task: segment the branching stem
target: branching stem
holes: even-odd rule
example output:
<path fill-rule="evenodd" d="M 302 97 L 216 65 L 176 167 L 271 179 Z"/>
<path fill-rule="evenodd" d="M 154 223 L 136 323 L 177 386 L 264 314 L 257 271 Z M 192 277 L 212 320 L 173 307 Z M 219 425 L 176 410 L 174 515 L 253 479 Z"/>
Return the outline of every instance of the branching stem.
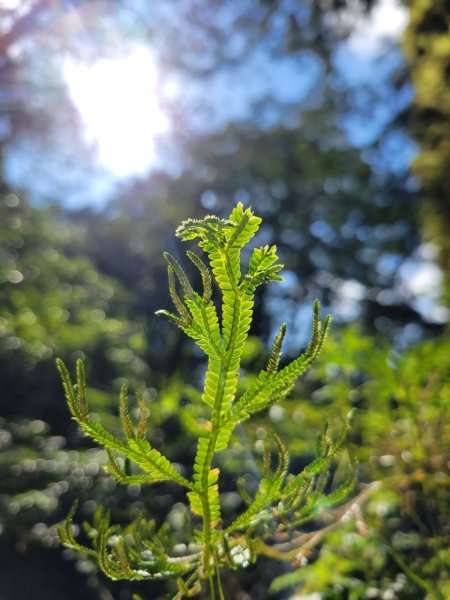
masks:
<path fill-rule="evenodd" d="M 103 571 L 113 579 L 145 580 L 176 577 L 178 589 L 176 598 L 191 597 L 201 591 L 203 585 L 209 588 L 209 600 L 226 600 L 219 570 L 225 565 L 235 568 L 255 560 L 257 554 L 277 552 L 281 559 L 299 549 L 266 546 L 262 538 L 264 525 L 276 523 L 279 534 L 301 514 L 302 522 L 315 515 L 321 507 L 339 504 L 353 485 L 353 478 L 327 496 L 323 490 L 331 460 L 342 447 L 348 428 L 347 424 L 335 445 L 328 441 L 318 448 L 318 458 L 297 475 L 288 475 L 289 454 L 279 438 L 274 436 L 278 458 L 277 467 L 273 469 L 269 447 L 263 476 L 253 496 L 246 492 L 248 507 L 227 527 L 223 529 L 219 491 L 219 469 L 212 468 L 215 455 L 227 447 L 233 428 L 286 396 L 317 356 L 323 343 L 329 320 L 321 322 L 319 302 L 314 303 L 313 333 L 307 350 L 283 368 L 279 368 L 285 324 L 275 339 L 268 365 L 237 401 L 236 396 L 241 358 L 251 322 L 255 290 L 260 284 L 282 280 L 277 274 L 283 266 L 278 262 L 275 246 L 254 248 L 245 275 L 241 271 L 241 251 L 257 232 L 261 220 L 239 202 L 227 221 L 210 215 L 201 221 L 187 220 L 176 232 L 185 241 L 200 238 L 199 246 L 209 257 L 211 272 L 193 252 L 188 254 L 201 273 L 204 287 L 203 296 L 195 292 L 177 260 L 166 253 L 170 294 L 179 315 L 161 311 L 196 342 L 209 359 L 202 399 L 209 411 L 208 432 L 203 431 L 198 443 L 192 480 L 183 477 L 176 466 L 150 444 L 145 433 L 149 414 L 141 394 L 137 394 L 140 415 L 137 424 L 129 408 L 126 387 L 120 394 L 120 415 L 125 439 L 112 434 L 91 416 L 85 396 L 84 371 L 81 362 L 77 367 L 76 386 L 63 362 L 58 362 L 71 415 L 88 436 L 105 447 L 110 458 L 109 473 L 121 484 L 167 481 L 177 483 L 187 488 L 191 511 L 202 518 L 202 530 L 186 542 L 196 544 L 183 557 L 171 556 L 164 529 L 155 530 L 155 522 L 137 519 L 130 533 L 110 524 L 109 514 L 101 508 L 97 511 L 91 531 L 92 547 L 81 546 L 74 538 L 72 527 L 73 508 L 59 530 L 61 540 L 69 547 L 96 557 Z M 211 274 L 222 295 L 222 313 L 220 326 L 216 307 L 211 300 Z M 135 464 L 139 471 L 129 471 L 123 464 L 121 456 Z"/>

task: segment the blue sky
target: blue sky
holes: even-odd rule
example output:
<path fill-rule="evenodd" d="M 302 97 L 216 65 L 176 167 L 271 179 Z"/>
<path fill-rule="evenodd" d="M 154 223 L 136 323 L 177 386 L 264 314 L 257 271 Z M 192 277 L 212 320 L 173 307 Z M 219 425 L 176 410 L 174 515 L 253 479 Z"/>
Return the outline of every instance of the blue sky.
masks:
<path fill-rule="evenodd" d="M 110 110 L 111 127 L 106 118 L 101 128 L 90 125 L 79 130 L 79 139 L 64 143 L 63 123 L 59 124 L 55 113 L 55 131 L 60 130 L 61 138 L 47 136 L 45 145 L 24 135 L 7 149 L 4 160 L 5 176 L 11 186 L 24 189 L 37 202 L 51 198 L 72 206 L 101 205 L 131 178 L 145 176 L 153 169 L 167 165 L 176 171 L 180 157 L 177 151 L 177 132 L 175 126 L 168 125 L 165 138 L 162 131 L 158 133 L 163 144 L 156 143 L 150 159 L 152 142 L 146 143 L 143 136 L 151 137 L 151 125 L 141 131 L 136 127 L 138 138 L 126 133 L 132 126 L 121 122 L 120 102 L 116 111 Z M 188 127 L 197 132 L 219 129 L 228 123 L 251 119 L 254 104 L 270 94 L 284 105 L 282 111 L 265 112 L 263 127 L 274 125 L 300 107 L 313 107 L 324 67 L 319 58 L 310 51 L 301 51 L 292 55 L 273 58 L 269 40 L 267 44 L 258 46 L 247 54 L 245 61 L 196 80 L 188 80 L 161 70 L 157 75 L 161 105 L 167 102 L 183 107 L 190 120 Z M 351 111 L 339 117 L 339 122 L 352 145 L 363 148 L 375 140 L 393 115 L 409 103 L 413 93 L 411 88 L 396 92 L 389 85 L 389 75 L 402 64 L 401 54 L 395 46 L 407 22 L 407 12 L 393 0 L 380 0 L 369 19 L 361 16 L 357 19 L 351 36 L 338 47 L 334 55 L 334 63 L 339 84 L 356 91 L 365 87 L 377 96 L 374 108 L 370 113 L 356 99 Z M 390 168 L 404 171 L 415 151 L 415 146 L 409 138 L 398 134 L 391 137 L 389 146 L 384 149 L 390 156 L 382 165 L 380 156 L 367 155 L 366 159 L 377 169 Z M 50 70 L 55 82 L 61 81 L 68 64 L 48 50 L 40 56 L 32 57 L 33 73 L 26 76 L 36 81 L 44 69 Z M 46 89 L 35 84 L 32 103 L 38 109 L 46 97 Z M 117 90 L 126 88 L 120 77 L 124 76 L 123 59 L 117 51 Z M 125 104 L 132 101 L 129 97 L 122 102 L 124 112 L 132 115 L 146 106 L 135 102 L 130 108 Z M 101 93 L 102 86 L 95 88 L 86 70 L 85 92 Z M 87 119 L 86 112 L 78 101 L 81 122 Z M 128 42 L 124 51 L 125 58 L 134 51 Z M 76 104 L 77 98 L 76 88 L 67 89 Z M 95 139 L 91 131 L 103 131 L 104 138 Z M 147 155 L 140 158 L 136 153 L 140 145 Z M 135 53 L 139 48 L 139 35 L 135 36 Z M 71 155 L 73 142 L 79 154 Z M 114 88 L 110 88 L 109 98 L 114 98 Z M 132 26 L 124 20 L 124 28 Z M 138 25 L 131 24 L 139 32 Z M 136 160 L 131 160 L 134 151 Z M 103 114 L 97 111 L 98 118 Z"/>

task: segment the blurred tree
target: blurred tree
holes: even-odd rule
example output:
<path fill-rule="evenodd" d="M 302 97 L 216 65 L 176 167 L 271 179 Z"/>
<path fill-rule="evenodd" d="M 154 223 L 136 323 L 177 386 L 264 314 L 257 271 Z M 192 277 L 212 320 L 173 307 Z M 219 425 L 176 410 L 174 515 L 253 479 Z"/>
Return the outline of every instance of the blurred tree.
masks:
<path fill-rule="evenodd" d="M 1 197 L 0 214 L 0 232 L 2 261 L 0 275 L 2 282 L 0 294 L 1 316 L 0 352 L 3 358 L 0 379 L 2 387 L 9 392 L 3 403 L 3 415 L 27 415 L 57 423 L 64 409 L 60 402 L 60 387 L 54 372 L 54 357 L 60 354 L 73 359 L 79 350 L 81 339 L 84 354 L 95 363 L 94 378 L 106 385 L 112 383 L 119 373 L 141 383 L 148 374 L 148 366 L 135 354 L 143 352 L 146 344 L 137 324 L 125 320 L 125 307 L 130 298 L 115 281 L 99 275 L 92 263 L 80 255 L 68 256 L 64 248 L 77 233 L 75 229 L 56 220 L 50 209 L 40 210 L 33 208 L 22 198 L 4 189 Z"/>
<path fill-rule="evenodd" d="M 222 207 L 241 198 L 253 204 L 265 217 L 264 243 L 274 241 L 280 248 L 282 258 L 288 270 L 286 286 L 276 301 L 285 301 L 295 314 L 307 298 L 319 296 L 332 307 L 338 320 L 346 321 L 358 318 L 372 327 L 379 325 L 379 316 L 383 315 L 390 323 L 391 328 L 414 320 L 426 326 L 426 320 L 414 311 L 397 276 L 402 264 L 418 245 L 417 225 L 407 215 L 417 200 L 408 188 L 408 173 L 376 175 L 358 150 L 350 147 L 343 133 L 334 123 L 335 113 L 329 104 L 320 109 L 302 112 L 298 128 L 275 127 L 262 131 L 256 127 L 233 128 L 201 143 L 193 150 L 193 154 L 206 173 L 215 173 L 214 179 L 209 182 L 204 177 L 201 200 L 207 207 L 209 202 Z M 297 324 L 298 329 L 305 325 L 302 321 Z"/>
<path fill-rule="evenodd" d="M 65 217 L 76 226 L 78 235 L 72 238 L 68 247 L 72 253 L 87 255 L 102 273 L 119 281 L 130 293 L 130 300 L 126 312 L 128 319 L 142 318 L 144 332 L 148 341 L 142 355 L 150 364 L 155 374 L 168 375 L 181 367 L 181 362 L 188 362 L 188 355 L 181 349 L 185 346 L 179 333 L 155 316 L 155 311 L 166 306 L 170 301 L 167 289 L 160 283 L 166 279 L 166 270 L 161 251 L 162 247 L 178 253 L 172 234 L 180 220 L 196 213 L 193 205 L 197 196 L 188 192 L 189 182 L 184 179 L 174 186 L 177 191 L 168 191 L 168 176 L 161 173 L 153 175 L 150 185 L 137 183 L 128 188 L 125 194 L 109 204 L 103 211 L 85 209 L 74 211 Z M 164 347 L 157 341 L 164 338 Z"/>
<path fill-rule="evenodd" d="M 433 0 L 419 1 L 409 0 L 410 18 L 404 41 L 404 51 L 410 65 L 411 75 L 415 90 L 412 117 L 412 131 L 419 143 L 421 149 L 412 166 L 413 171 L 419 178 L 422 184 L 421 209 L 425 237 L 439 247 L 439 261 L 445 275 L 445 291 L 447 299 L 450 298 L 450 241 L 448 233 L 450 226 L 450 195 L 448 183 L 448 173 L 450 164 L 450 6 L 447 0 Z"/>
<path fill-rule="evenodd" d="M 0 553 L 2 557 L 2 597 L 29 598 L 30 588 L 41 589 L 44 584 L 38 565 L 48 564 L 50 549 L 57 545 L 56 533 L 51 524 L 63 516 L 74 497 L 83 497 L 99 470 L 99 450 L 86 449 L 78 430 L 68 422 L 60 382 L 56 375 L 55 356 L 65 356 L 69 362 L 82 355 L 92 365 L 91 392 L 95 407 L 114 426 L 117 410 L 109 398 L 126 376 L 132 385 L 139 385 L 150 399 L 155 392 L 149 385 L 149 367 L 140 357 L 144 352 L 146 343 L 139 320 L 129 321 L 126 317 L 130 296 L 118 282 L 100 274 L 86 257 L 69 252 L 70 241 L 79 234 L 75 227 L 56 218 L 54 209 L 33 209 L 26 200 L 3 186 L 0 197 L 0 385 L 3 391 L 0 424 L 0 479 L 2 483 L 0 497 Z M 53 559 L 58 566 L 53 577 L 47 577 L 45 597 L 78 598 L 57 577 L 66 569 L 68 581 L 78 579 L 59 554 Z M 110 481 L 99 473 L 98 497 L 105 498 L 111 491 Z M 17 584 L 17 562 L 27 564 L 21 585 Z M 93 503 L 84 506 L 84 514 L 91 514 Z M 35 545 L 40 544 L 49 550 L 40 554 Z M 120 504 L 120 493 L 110 505 Z M 86 589 L 86 599 L 95 593 Z M 87 569 L 80 562 L 79 571 Z"/>
<path fill-rule="evenodd" d="M 189 146 L 192 168 L 176 179 L 162 173 L 153 174 L 146 183 L 129 187 L 101 213 L 83 210 L 72 217 L 84 229 L 84 235 L 77 240 L 79 250 L 88 254 L 100 270 L 125 282 L 126 286 L 136 292 L 137 312 L 144 310 L 147 316 L 167 299 L 160 296 L 161 262 L 152 261 L 156 246 L 164 245 L 164 233 L 177 219 L 176 214 L 200 214 L 211 210 L 224 214 L 238 199 L 251 204 L 265 217 L 265 225 L 259 235 L 259 243 L 277 243 L 286 267 L 286 285 L 264 302 L 260 299 L 255 334 L 271 331 L 271 303 L 282 303 L 294 326 L 296 344 L 306 341 L 305 316 L 300 309 L 311 297 L 319 297 L 332 308 L 337 319 L 345 322 L 358 318 L 374 330 L 390 331 L 394 338 L 409 322 L 419 324 L 423 331 L 439 331 L 439 326 L 429 313 L 419 313 L 414 307 L 413 294 L 399 275 L 402 266 L 412 256 L 420 241 L 415 220 L 411 218 L 417 204 L 417 195 L 410 190 L 407 173 L 376 175 L 358 150 L 349 148 L 344 136 L 333 122 L 333 112 L 329 109 L 303 112 L 300 128 L 278 126 L 262 131 L 256 126 L 229 127 L 226 131 L 196 139 Z"/>
<path fill-rule="evenodd" d="M 133 43 L 150 44 L 167 77 L 184 82 L 187 94 L 165 103 L 177 127 L 176 150 L 184 170 L 175 176 L 156 172 L 146 181 L 126 185 L 103 215 L 86 210 L 75 217 L 86 233 L 77 251 L 87 252 L 101 271 L 120 280 L 137 292 L 132 310 L 149 315 L 162 304 L 157 295 L 160 270 L 147 267 L 165 229 L 184 216 L 211 209 L 227 211 L 237 197 L 252 202 L 270 223 L 265 235 L 279 244 L 292 277 L 283 293 L 294 314 L 306 298 L 323 290 L 324 300 L 334 305 L 337 316 L 347 321 L 358 316 L 381 330 L 397 332 L 405 323 L 416 322 L 432 331 L 435 327 L 428 313 L 418 314 L 413 295 L 398 275 L 400 268 L 420 244 L 415 216 L 419 204 L 405 168 L 396 171 L 385 164 L 391 160 L 385 146 L 401 143 L 406 108 L 400 99 L 407 96 L 409 82 L 405 66 L 390 48 L 389 85 L 361 84 L 355 90 L 339 72 L 337 54 L 345 40 L 376 1 L 283 2 L 269 3 L 251 0 L 232 7 L 228 3 L 186 0 L 174 10 L 157 1 L 150 8 L 138 1 L 109 10 L 109 3 L 79 2 L 64 6 L 36 2 L 29 16 L 15 15 L 16 22 L 3 37 L 16 77 L 35 98 L 40 97 L 40 83 L 25 76 L 34 60 L 32 49 L 38 43 L 45 56 L 55 57 L 55 47 L 63 55 L 92 62 L 103 56 L 118 56 L 117 40 L 124 22 L 130 30 L 121 52 Z M 280 96 L 281 78 L 264 92 L 235 126 L 223 127 L 230 117 L 212 100 L 214 94 L 198 94 L 194 89 L 209 87 L 223 92 L 228 76 L 259 54 L 263 65 L 275 74 L 290 61 L 285 79 L 305 70 L 306 97 Z M 24 98 L 17 122 L 11 129 L 17 140 L 22 134 L 21 123 L 28 128 L 21 149 L 34 147 L 45 131 L 51 147 L 57 145 L 57 131 L 64 131 L 64 153 L 69 152 L 80 123 L 48 61 L 38 69 L 47 75 L 51 94 L 38 110 Z M 357 108 L 376 122 L 378 89 L 382 103 L 392 112 L 384 131 L 363 150 L 351 146 L 343 123 Z M 78 172 L 72 171 L 73 187 L 89 179 L 86 156 L 76 146 L 72 148 Z M 246 104 L 251 105 L 254 80 L 235 92 L 249 97 Z M 70 178 L 67 166 L 54 175 L 54 186 L 61 190 L 61 178 Z M 51 187 L 52 172 L 46 174 L 47 194 L 57 194 Z M 156 353 L 152 357 L 160 367 L 167 359 Z M 269 319 L 263 320 L 264 304 L 260 303 L 261 323 L 269 327 Z M 161 214 L 166 213 L 181 213 L 170 222 Z M 225 77 L 222 88 L 215 83 L 219 76 Z M 32 123 L 37 127 L 34 143 Z M 57 98 L 59 111 L 53 110 Z"/>
<path fill-rule="evenodd" d="M 77 0 L 72 2 L 56 3 L 45 0 L 32 0 L 7 8 L 0 7 L 0 52 L 2 56 L 0 67 L 0 82 L 4 93 L 1 110 L 5 118 L 4 143 L 25 134 L 29 143 L 40 142 L 42 148 L 56 143 L 57 129 L 76 131 L 80 124 L 57 70 L 62 67 L 60 59 L 66 57 L 91 63 L 106 57 L 118 57 L 134 45 L 151 45 L 164 71 L 195 81 L 206 81 L 208 76 L 237 67 L 248 55 L 258 49 L 274 59 L 287 55 L 298 55 L 311 52 L 331 68 L 331 52 L 335 44 L 350 33 L 356 19 L 375 4 L 375 0 L 327 0 L 313 3 L 303 0 L 292 2 L 266 2 L 262 0 L 246 0 L 238 5 L 206 0 L 184 0 L 173 7 L 161 0 L 149 4 L 143 0 L 134 0 L 125 4 L 111 1 Z M 175 111 L 174 117 L 186 128 L 189 114 L 209 108 L 195 93 L 193 105 L 187 95 L 166 108 Z M 75 140 L 65 135 L 63 144 L 58 143 L 58 150 L 66 157 L 64 144 L 74 145 Z M 76 159 L 86 168 L 88 164 L 78 146 Z"/>

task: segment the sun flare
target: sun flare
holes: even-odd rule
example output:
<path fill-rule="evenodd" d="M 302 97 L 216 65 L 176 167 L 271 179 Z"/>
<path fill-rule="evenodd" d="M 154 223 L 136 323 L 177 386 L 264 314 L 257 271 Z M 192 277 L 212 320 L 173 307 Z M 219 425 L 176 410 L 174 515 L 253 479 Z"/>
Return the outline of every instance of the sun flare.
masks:
<path fill-rule="evenodd" d="M 88 141 L 96 145 L 98 163 L 119 178 L 147 172 L 156 161 L 155 138 L 169 130 L 169 120 L 160 107 L 157 89 L 158 85 L 158 77 L 155 63 L 150 53 L 144 48 L 139 48 L 127 56 L 117 60 L 103 59 L 91 65 L 67 62 L 64 67 L 64 77 L 71 97 L 81 116 L 85 129 L 84 133 Z"/>

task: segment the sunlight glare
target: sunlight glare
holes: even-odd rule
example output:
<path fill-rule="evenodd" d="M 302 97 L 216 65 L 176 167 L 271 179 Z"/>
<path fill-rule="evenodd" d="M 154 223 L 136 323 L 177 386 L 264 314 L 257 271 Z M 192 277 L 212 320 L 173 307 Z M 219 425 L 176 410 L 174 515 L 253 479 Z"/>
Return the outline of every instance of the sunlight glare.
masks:
<path fill-rule="evenodd" d="M 352 51 L 361 56 L 370 58 L 382 52 L 384 47 L 383 43 L 387 40 L 395 41 L 400 38 L 409 20 L 407 8 L 398 0 L 378 0 L 370 14 L 361 18 L 352 32 L 348 39 L 348 43 Z"/>
<path fill-rule="evenodd" d="M 92 65 L 69 62 L 64 65 L 64 77 L 71 97 L 81 116 L 85 129 L 85 134 L 88 141 L 96 145 L 99 164 L 118 177 L 123 177 L 146 173 L 156 161 L 155 138 L 169 130 L 169 121 L 160 106 L 157 93 L 158 79 L 155 63 L 149 51 L 144 48 L 138 48 L 128 56 L 117 60 L 103 59 Z"/>

